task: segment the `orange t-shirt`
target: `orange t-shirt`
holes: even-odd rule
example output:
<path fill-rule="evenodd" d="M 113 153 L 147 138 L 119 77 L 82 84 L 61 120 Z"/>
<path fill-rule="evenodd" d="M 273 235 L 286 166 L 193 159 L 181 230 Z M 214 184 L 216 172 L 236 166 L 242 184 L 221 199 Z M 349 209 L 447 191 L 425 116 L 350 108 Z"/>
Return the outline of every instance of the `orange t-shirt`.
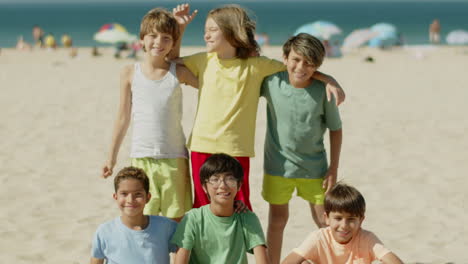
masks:
<path fill-rule="evenodd" d="M 375 260 L 379 260 L 391 250 L 386 249 L 383 244 L 372 232 L 362 229 L 346 244 L 340 244 L 334 240 L 330 227 L 317 230 L 311 233 L 301 245 L 293 250 L 296 253 L 308 260 L 310 260 L 317 264 L 322 263 L 358 264 L 370 264 Z"/>

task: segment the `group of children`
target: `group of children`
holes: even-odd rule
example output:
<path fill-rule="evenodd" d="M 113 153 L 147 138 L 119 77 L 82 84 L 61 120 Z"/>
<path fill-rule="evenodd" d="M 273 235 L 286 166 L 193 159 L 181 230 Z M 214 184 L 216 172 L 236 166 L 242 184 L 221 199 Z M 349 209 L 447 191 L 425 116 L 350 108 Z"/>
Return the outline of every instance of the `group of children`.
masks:
<path fill-rule="evenodd" d="M 281 263 L 301 263 L 308 260 L 318 263 L 369 263 L 377 258 L 386 263 L 402 263 L 372 233 L 361 229 L 365 208 L 364 199 L 355 188 L 340 183 L 336 185 L 342 137 L 341 122 L 337 107 L 344 99 L 344 92 L 333 78 L 317 71 L 325 55 L 325 49 L 319 40 L 307 34 L 300 34 L 289 39 L 283 46 L 283 63 L 259 55 L 259 48 L 254 38 L 255 24 L 241 6 L 230 5 L 210 10 L 206 20 L 204 37 L 208 51 L 179 59 L 181 38 L 186 27 L 196 16 L 197 11 L 191 13 L 188 3 L 175 7 L 172 13 L 164 9 L 156 8 L 148 12 L 141 22 L 140 37 L 145 55 L 143 61 L 125 67 L 121 74 L 120 104 L 108 159 L 101 174 L 105 178 L 112 175 L 121 143 L 132 119 L 133 131 L 131 151 L 131 166 L 121 170 L 114 179 L 114 196 L 122 215 L 99 226 L 93 241 L 91 263 L 143 263 L 169 263 L 169 252 L 175 252 L 174 263 L 247 263 L 246 252 L 254 253 L 257 263 L 280 263 L 283 233 L 288 217 L 288 204 L 293 192 L 309 202 L 313 219 L 320 229 L 314 232 Z M 261 95 L 267 100 L 267 129 L 264 154 L 264 175 L 262 196 L 270 205 L 267 239 L 249 201 L 249 177 L 250 157 L 254 157 L 254 140 L 257 106 Z M 189 165 L 189 157 L 181 124 L 182 102 L 180 82 L 198 89 L 198 104 L 193 129 L 187 145 L 190 151 L 191 179 Z M 328 127 L 330 131 L 330 165 L 325 151 L 323 136 Z M 192 184 L 194 192 L 192 204 Z"/>

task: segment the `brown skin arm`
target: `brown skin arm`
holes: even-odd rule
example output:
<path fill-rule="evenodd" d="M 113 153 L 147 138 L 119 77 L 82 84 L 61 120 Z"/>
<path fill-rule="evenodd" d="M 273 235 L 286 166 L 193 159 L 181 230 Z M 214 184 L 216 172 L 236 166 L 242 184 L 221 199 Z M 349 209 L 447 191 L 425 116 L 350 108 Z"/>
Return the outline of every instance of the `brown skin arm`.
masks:
<path fill-rule="evenodd" d="M 176 253 L 174 264 L 187 264 L 189 261 L 190 255 L 190 251 L 186 249 L 182 248 L 179 248 Z"/>
<path fill-rule="evenodd" d="M 90 264 L 102 264 L 104 263 L 104 259 L 99 259 L 92 257 L 90 261 Z"/>
<path fill-rule="evenodd" d="M 298 254 L 294 252 L 292 252 L 280 263 L 283 264 L 299 264 L 304 263 L 302 262 L 306 260 L 303 257 Z"/>
<path fill-rule="evenodd" d="M 260 246 L 256 246 L 253 250 L 255 258 L 257 264 L 267 264 L 269 263 L 268 258 L 266 251 L 266 247 L 263 245 L 258 245 Z"/>
<path fill-rule="evenodd" d="M 391 253 L 386 254 L 381 260 L 383 264 L 403 264 L 403 263 L 394 253 L 390 252 Z"/>

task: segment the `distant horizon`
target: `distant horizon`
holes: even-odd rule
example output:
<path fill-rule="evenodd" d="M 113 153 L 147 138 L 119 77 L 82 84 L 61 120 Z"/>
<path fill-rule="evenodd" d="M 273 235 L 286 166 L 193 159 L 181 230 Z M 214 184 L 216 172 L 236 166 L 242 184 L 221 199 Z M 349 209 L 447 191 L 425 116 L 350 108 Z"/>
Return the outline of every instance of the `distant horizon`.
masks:
<path fill-rule="evenodd" d="M 370 2 L 374 3 L 379 2 L 385 3 L 392 2 L 400 3 L 405 2 L 429 2 L 433 3 L 462 2 L 468 2 L 468 0 L 450 0 L 446 1 L 436 0 L 374 0 L 294 0 L 290 1 L 280 0 L 239 0 L 235 1 L 221 0 L 222 1 L 214 0 L 190 0 L 186 1 L 168 0 L 158 0 L 161 2 L 166 2 L 164 3 L 172 2 L 176 4 L 188 2 L 188 3 L 197 2 L 208 2 L 231 3 L 254 2 L 283 2 L 287 3 L 294 2 Z M 83 3 L 129 3 L 131 2 L 136 3 L 154 3 L 154 0 L 88 0 L 0 0 L 0 4 L 60 4 Z"/>

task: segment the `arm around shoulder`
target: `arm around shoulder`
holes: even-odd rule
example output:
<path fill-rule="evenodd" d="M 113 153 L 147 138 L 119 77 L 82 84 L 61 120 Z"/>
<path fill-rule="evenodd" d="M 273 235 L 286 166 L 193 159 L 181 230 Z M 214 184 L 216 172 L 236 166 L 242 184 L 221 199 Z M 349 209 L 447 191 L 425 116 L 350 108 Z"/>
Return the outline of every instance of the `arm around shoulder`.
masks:
<path fill-rule="evenodd" d="M 336 104 L 337 106 L 341 104 L 345 99 L 346 96 L 344 91 L 336 80 L 331 76 L 325 74 L 319 71 L 316 71 L 313 76 L 313 78 L 314 78 L 325 83 L 326 85 L 326 92 L 328 101 L 331 101 L 331 94 L 333 94 L 336 100 Z"/>
<path fill-rule="evenodd" d="M 179 82 L 184 84 L 189 85 L 195 88 L 198 88 L 199 84 L 198 79 L 188 68 L 182 65 L 177 65 L 177 70 L 176 68 L 177 76 Z"/>
<path fill-rule="evenodd" d="M 403 264 L 403 262 L 392 252 L 390 252 L 383 256 L 381 260 L 383 264 Z"/>

